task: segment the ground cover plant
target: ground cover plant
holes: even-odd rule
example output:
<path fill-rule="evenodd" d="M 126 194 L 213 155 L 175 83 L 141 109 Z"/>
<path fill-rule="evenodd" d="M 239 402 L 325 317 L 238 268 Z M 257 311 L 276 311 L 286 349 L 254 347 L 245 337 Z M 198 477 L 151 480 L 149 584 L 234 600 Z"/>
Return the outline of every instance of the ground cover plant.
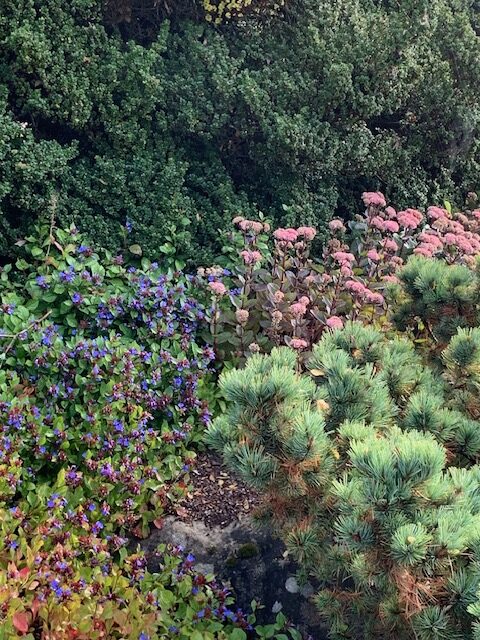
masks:
<path fill-rule="evenodd" d="M 145 554 L 134 550 L 128 539 L 147 534 L 152 523 L 159 527 L 165 510 L 173 510 L 188 486 L 188 472 L 195 456 L 192 446 L 210 415 L 198 392 L 199 381 L 211 367 L 213 349 L 197 342 L 197 333 L 206 311 L 195 295 L 194 278 L 170 268 L 131 256 L 136 264 L 124 265 L 122 256 L 94 249 L 74 228 L 57 229 L 53 220 L 24 241 L 17 265 L 1 269 L 0 360 L 0 638 L 41 638 L 45 640 L 120 638 L 147 640 L 163 638 L 244 640 L 248 637 L 297 637 L 281 615 L 265 630 L 253 631 L 254 613 L 247 615 L 233 607 L 232 594 L 213 578 L 195 572 L 195 557 L 182 549 L 160 549 L 156 560 L 159 570 L 149 571 Z"/>

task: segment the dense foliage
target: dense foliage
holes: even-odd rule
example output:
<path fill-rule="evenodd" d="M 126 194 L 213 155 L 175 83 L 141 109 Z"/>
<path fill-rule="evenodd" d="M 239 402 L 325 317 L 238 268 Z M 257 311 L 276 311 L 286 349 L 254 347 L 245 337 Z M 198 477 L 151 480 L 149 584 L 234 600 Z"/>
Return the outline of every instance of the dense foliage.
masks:
<path fill-rule="evenodd" d="M 222 359 L 243 359 L 249 353 L 286 344 L 300 351 L 309 350 L 327 328 L 340 328 L 346 320 L 360 320 L 366 323 L 389 323 L 385 298 L 386 292 L 399 282 L 398 271 L 409 257 L 414 257 L 400 273 L 405 292 L 397 287 L 394 320 L 405 329 L 416 318 L 422 320 L 424 330 L 440 340 L 442 333 L 449 339 L 458 327 L 475 325 L 478 294 L 474 273 L 470 270 L 480 249 L 480 209 L 457 212 L 438 207 L 429 207 L 426 214 L 411 208 L 401 211 L 386 206 L 385 196 L 378 192 L 367 192 L 362 195 L 367 210 L 346 225 L 337 217 L 330 221 L 331 238 L 325 243 L 321 261 L 312 256 L 312 248 L 317 232 L 314 227 L 281 228 L 271 232 L 270 225 L 264 221 L 247 220 L 241 216 L 234 218 L 235 230 L 226 235 L 224 262 L 229 268 L 212 267 L 198 269 L 198 276 L 212 298 L 213 305 L 208 315 L 212 346 Z M 437 258 L 436 263 L 420 259 L 432 256 Z"/>
<path fill-rule="evenodd" d="M 325 221 L 338 206 L 341 214 L 351 214 L 363 189 L 386 188 L 398 206 L 422 206 L 450 195 L 461 198 L 478 185 L 478 7 L 469 0 L 406 1 L 399 3 L 350 0 L 334 2 L 291 1 L 273 17 L 255 15 L 255 7 L 269 6 L 268 2 L 207 3 L 207 23 L 202 3 L 171 3 L 87 0 L 3 0 L 0 15 L 0 254 L 10 253 L 14 241 L 57 198 L 58 218 L 88 230 L 104 245 L 117 248 L 121 240 L 121 226 L 127 217 L 133 220 L 135 239 L 152 259 L 174 222 L 179 250 L 199 262 L 219 251 L 218 231 L 238 211 L 250 217 L 257 206 L 278 224 L 316 224 L 323 233 Z M 230 7 L 237 18 L 215 27 L 213 18 Z M 242 19 L 242 5 L 248 6 L 250 15 Z"/>
<path fill-rule="evenodd" d="M 194 556 L 179 548 L 161 550 L 153 560 L 159 571 L 153 573 L 147 567 L 147 557 L 130 544 L 125 534 L 145 536 L 151 523 L 161 527 L 161 517 L 187 489 L 189 468 L 195 454 L 188 448 L 208 418 L 207 408 L 198 396 L 198 384 L 213 359 L 212 349 L 197 345 L 196 336 L 205 311 L 195 297 L 194 279 L 173 268 L 164 272 L 145 259 L 125 267 L 121 256 L 93 249 L 74 228 L 59 231 L 52 223 L 26 239 L 14 269 L 4 266 L 0 276 L 0 637 L 52 640 L 113 639 L 152 640 L 178 637 L 184 640 L 245 640 L 249 637 L 299 638 L 280 613 L 274 623 L 253 631 L 254 617 L 232 608 L 233 597 L 214 577 L 196 572 Z"/>
<path fill-rule="evenodd" d="M 243 369 L 224 373 L 221 384 L 231 410 L 214 422 L 209 432 L 210 443 L 224 453 L 226 461 L 264 494 L 265 502 L 258 516 L 275 525 L 307 575 L 314 575 L 323 587 L 316 599 L 320 612 L 329 619 L 332 638 L 383 637 L 434 639 L 472 637 L 472 619 L 467 610 L 474 604 L 480 579 L 478 570 L 480 531 L 479 475 L 478 396 L 471 396 L 468 404 L 461 401 L 462 388 L 478 388 L 479 328 L 457 334 L 444 352 L 444 371 L 427 367 L 406 339 L 386 340 L 380 333 L 356 323 L 348 323 L 345 328 L 328 331 L 313 351 L 309 364 L 311 376 L 299 375 L 294 351 L 275 348 L 270 356 L 252 355 Z"/>

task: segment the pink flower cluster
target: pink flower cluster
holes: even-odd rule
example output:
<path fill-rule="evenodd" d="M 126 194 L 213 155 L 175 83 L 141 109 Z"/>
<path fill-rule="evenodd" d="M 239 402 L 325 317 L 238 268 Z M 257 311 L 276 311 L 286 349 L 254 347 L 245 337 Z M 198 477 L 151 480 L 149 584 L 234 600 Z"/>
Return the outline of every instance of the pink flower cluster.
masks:
<path fill-rule="evenodd" d="M 250 232 L 254 235 L 258 235 L 264 231 L 266 232 L 270 229 L 269 225 L 256 221 L 248 220 L 241 216 L 238 216 L 233 219 L 233 224 L 238 226 L 243 232 Z"/>
<path fill-rule="evenodd" d="M 294 243 L 302 239 L 307 242 L 311 242 L 315 237 L 317 233 L 315 227 L 298 227 L 297 229 L 291 228 L 281 228 L 277 229 L 274 233 L 274 237 L 278 242 L 287 243 Z"/>
<path fill-rule="evenodd" d="M 296 229 L 290 228 L 280 228 L 275 231 L 273 235 L 275 239 L 281 242 L 296 242 L 298 237 L 298 233 Z"/>
<path fill-rule="evenodd" d="M 240 253 L 246 265 L 254 265 L 262 261 L 262 255 L 260 251 L 254 250 L 244 250 Z"/>
<path fill-rule="evenodd" d="M 366 207 L 386 207 L 386 202 L 385 197 L 382 193 L 378 192 L 364 192 L 362 195 L 362 199 Z"/>
<path fill-rule="evenodd" d="M 414 209 L 409 208 L 404 211 L 400 211 L 397 215 L 397 219 L 400 226 L 405 229 L 409 229 L 413 230 L 418 228 L 421 223 L 423 219 L 423 215 L 418 211 Z"/>
<path fill-rule="evenodd" d="M 372 291 L 367 287 L 359 280 L 347 280 L 345 283 L 345 289 L 361 301 L 365 301 L 372 304 L 377 305 L 384 305 L 384 297 L 380 293 Z"/>
<path fill-rule="evenodd" d="M 293 337 L 290 341 L 290 345 L 293 349 L 298 350 L 306 349 L 308 347 L 308 343 L 306 340 L 299 338 Z"/>
<path fill-rule="evenodd" d="M 480 218 L 474 211 L 471 218 L 462 213 L 451 214 L 445 209 L 438 207 L 430 207 L 427 211 L 429 225 L 418 237 L 420 242 L 413 252 L 424 257 L 444 257 L 448 262 L 457 261 L 473 264 L 474 256 L 480 254 Z"/>
<path fill-rule="evenodd" d="M 343 328 L 344 324 L 343 320 L 338 316 L 333 315 L 326 320 L 326 324 L 328 328 L 335 329 L 339 329 Z"/>
<path fill-rule="evenodd" d="M 210 289 L 214 294 L 215 295 L 220 297 L 226 294 L 227 293 L 227 289 L 224 284 L 218 281 L 213 281 L 208 283 L 208 285 Z"/>
<path fill-rule="evenodd" d="M 329 223 L 329 228 L 330 230 L 336 232 L 336 231 L 340 231 L 342 232 L 346 230 L 345 226 L 342 220 L 335 218 L 336 219 L 332 219 Z"/>
<path fill-rule="evenodd" d="M 304 296 L 299 299 L 299 301 L 290 305 L 289 310 L 292 316 L 296 319 L 303 317 L 306 313 L 310 299 L 306 296 Z"/>

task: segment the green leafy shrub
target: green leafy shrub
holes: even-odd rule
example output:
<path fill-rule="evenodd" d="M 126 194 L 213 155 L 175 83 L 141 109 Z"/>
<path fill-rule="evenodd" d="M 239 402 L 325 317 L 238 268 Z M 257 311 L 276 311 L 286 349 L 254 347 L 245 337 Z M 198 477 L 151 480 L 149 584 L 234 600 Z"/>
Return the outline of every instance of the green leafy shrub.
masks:
<path fill-rule="evenodd" d="M 170 225 L 185 217 L 190 222 L 188 233 L 179 233 L 178 248 L 196 263 L 209 262 L 220 250 L 219 231 L 236 212 L 251 218 L 258 207 L 280 226 L 315 224 L 323 238 L 326 222 L 336 209 L 344 217 L 356 209 L 360 192 L 389 185 L 389 197 L 400 205 L 423 206 L 451 194 L 459 202 L 478 186 L 478 12 L 473 5 L 447 0 L 374 3 L 370 0 L 343 0 L 339 3 L 292 2 L 269 20 L 241 18 L 218 28 L 205 22 L 202 3 L 106 2 L 99 0 L 4 0 L 0 16 L 1 65 L 0 100 L 0 212 L 1 253 L 11 253 L 13 242 L 33 225 L 55 192 L 58 196 L 58 215 L 65 227 L 73 220 L 102 244 L 115 249 L 121 242 L 120 226 L 128 216 L 134 223 L 135 240 L 152 260 Z M 214 2 L 217 12 L 225 13 L 228 5 Z M 270 7 L 270 2 L 252 2 L 252 6 Z"/>
<path fill-rule="evenodd" d="M 147 569 L 147 558 L 143 553 L 127 551 L 126 540 L 116 535 L 105 536 L 99 525 L 99 513 L 89 509 L 80 492 L 67 483 L 65 472 L 61 472 L 56 483 L 39 484 L 11 509 L 0 508 L 2 539 L 0 546 L 0 621 L 2 638 L 29 637 L 41 633 L 41 637 L 59 640 L 110 638 L 151 639 L 177 637 L 186 640 L 192 638 L 246 638 L 245 634 L 235 635 L 234 628 L 250 628 L 250 623 L 241 612 L 235 613 L 229 608 L 233 600 L 229 592 L 212 577 L 195 572 L 193 556 L 184 554 L 181 548 L 168 549 L 160 548 L 156 558 L 160 571 L 153 573 Z"/>
<path fill-rule="evenodd" d="M 197 395 L 197 380 L 207 369 L 213 353 L 194 342 L 198 324 L 205 313 L 194 297 L 191 280 L 177 271 L 161 272 L 156 264 L 143 260 L 141 266 L 123 267 L 121 257 L 97 253 L 78 236 L 75 228 L 65 231 L 48 228 L 38 237 L 29 237 L 24 248 L 29 260 L 19 259 L 17 265 L 22 275 L 21 280 L 9 279 L 10 270 L 5 266 L 1 275 L 2 309 L 0 337 L 3 346 L 0 392 L 4 447 L 8 442 L 25 463 L 26 482 L 56 474 L 59 469 L 65 469 L 73 487 L 81 485 L 85 499 L 103 500 L 111 510 L 110 523 L 142 533 L 148 530 L 148 525 L 184 485 L 182 478 L 194 453 L 187 449 L 192 429 L 208 419 L 207 408 Z"/>
<path fill-rule="evenodd" d="M 323 587 L 316 598 L 320 610 L 329 620 L 332 638 L 379 637 L 394 633 L 396 638 L 472 638 L 472 619 L 467 608 L 474 603 L 480 579 L 478 568 L 478 543 L 480 539 L 479 476 L 478 400 L 474 400 L 474 389 L 478 389 L 478 348 L 480 329 L 460 330 L 443 353 L 444 367 L 425 363 L 413 343 L 402 337 L 388 340 L 382 333 L 359 323 L 347 323 L 344 328 L 325 332 L 308 362 L 309 375 L 299 373 L 294 350 L 274 348 L 269 356 L 255 355 L 248 358 L 244 368 L 224 373 L 220 384 L 230 407 L 209 426 L 208 441 L 243 478 L 259 490 L 264 498 L 257 517 L 274 525 L 301 566 L 301 576 L 314 575 Z M 470 403 L 461 400 L 462 392 Z M 471 363 L 464 369 L 459 363 Z"/>

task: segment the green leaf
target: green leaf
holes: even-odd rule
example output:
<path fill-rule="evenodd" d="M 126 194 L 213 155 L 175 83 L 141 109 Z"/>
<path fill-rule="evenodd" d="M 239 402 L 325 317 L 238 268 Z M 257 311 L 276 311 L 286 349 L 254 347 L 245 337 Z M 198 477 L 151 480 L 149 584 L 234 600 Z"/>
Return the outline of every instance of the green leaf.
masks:
<path fill-rule="evenodd" d="M 132 254 L 139 256 L 141 256 L 143 252 L 141 246 L 138 244 L 132 244 L 134 245 L 130 245 L 129 250 Z"/>

